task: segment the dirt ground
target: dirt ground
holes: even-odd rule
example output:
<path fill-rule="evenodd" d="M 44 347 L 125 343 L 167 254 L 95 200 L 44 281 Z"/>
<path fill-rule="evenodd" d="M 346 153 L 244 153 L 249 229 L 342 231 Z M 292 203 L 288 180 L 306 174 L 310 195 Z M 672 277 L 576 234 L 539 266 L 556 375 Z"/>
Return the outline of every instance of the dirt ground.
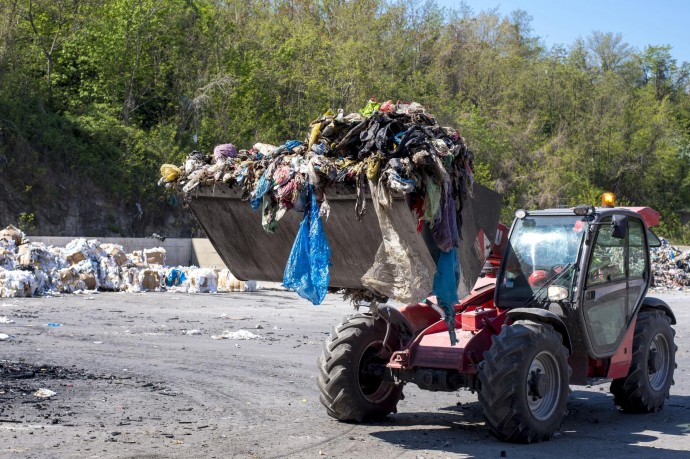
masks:
<path fill-rule="evenodd" d="M 582 457 L 690 458 L 690 295 L 676 292 L 655 295 L 669 301 L 677 316 L 678 367 L 671 396 L 662 412 L 643 415 L 627 415 L 617 412 L 607 386 L 573 387 L 567 416 L 558 435 L 551 442 L 529 445 L 504 444 L 489 436 L 475 395 L 469 392 L 433 393 L 408 385 L 397 412 L 384 422 L 361 424 L 340 423 L 328 417 L 318 400 L 316 359 L 331 328 L 353 309 L 337 295 L 329 295 L 323 305 L 313 306 L 289 291 L 264 290 L 254 293 L 188 295 L 171 293 L 72 295 L 52 298 L 0 299 L 0 333 L 10 337 L 0 341 L 0 457 L 81 458 L 193 458 L 259 457 L 404 458 L 489 457 L 527 458 Z M 211 339 L 212 335 L 246 330 L 262 338 L 249 340 Z M 41 388 L 56 392 L 52 397 L 39 398 L 34 393 Z"/>

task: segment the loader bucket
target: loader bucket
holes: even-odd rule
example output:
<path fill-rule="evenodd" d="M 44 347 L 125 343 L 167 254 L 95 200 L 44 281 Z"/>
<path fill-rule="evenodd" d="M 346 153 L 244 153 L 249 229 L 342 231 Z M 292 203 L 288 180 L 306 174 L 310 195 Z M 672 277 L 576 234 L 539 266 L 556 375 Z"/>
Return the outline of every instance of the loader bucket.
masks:
<path fill-rule="evenodd" d="M 289 210 L 279 222 L 277 230 L 272 234 L 266 233 L 261 227 L 261 213 L 251 209 L 248 202 L 241 200 L 241 190 L 219 186 L 208 186 L 191 191 L 189 206 L 212 244 L 227 267 L 237 279 L 276 282 L 282 282 L 285 265 L 304 214 Z M 361 276 L 372 266 L 376 252 L 382 241 L 382 235 L 371 201 L 367 205 L 367 212 L 360 222 L 355 217 L 355 193 L 339 185 L 328 190 L 327 195 L 331 208 L 330 217 L 322 223 L 331 248 L 330 287 L 362 289 Z M 501 201 L 499 194 L 475 183 L 472 197 L 467 197 L 463 202 L 461 236 L 459 251 L 462 279 L 458 292 L 461 297 L 471 290 L 480 272 L 496 233 Z M 417 233 L 417 220 L 402 197 L 395 200 L 392 212 L 393 223 L 404 239 L 422 255 L 422 262 L 431 273 L 435 272 L 434 254 L 429 251 L 422 235 Z"/>

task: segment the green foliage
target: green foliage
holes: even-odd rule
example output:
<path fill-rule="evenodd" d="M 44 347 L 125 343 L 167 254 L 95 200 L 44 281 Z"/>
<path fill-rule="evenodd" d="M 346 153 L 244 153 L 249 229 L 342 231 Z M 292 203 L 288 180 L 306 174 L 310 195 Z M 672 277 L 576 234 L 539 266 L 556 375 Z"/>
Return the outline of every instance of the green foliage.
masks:
<path fill-rule="evenodd" d="M 117 199 L 164 207 L 167 199 L 156 185 L 160 163 L 180 163 L 192 148 L 209 153 L 217 143 L 232 142 L 244 149 L 259 141 L 278 143 L 306 135 L 310 121 L 329 108 L 356 111 L 370 98 L 416 100 L 425 104 L 441 123 L 458 127 L 475 154 L 475 179 L 503 193 L 503 218 L 508 221 L 516 208 L 597 204 L 603 191 L 614 191 L 623 203 L 656 207 L 662 214 L 661 230 L 681 242 L 690 242 L 690 233 L 677 216 L 690 199 L 690 129 L 689 64 L 676 62 L 669 46 L 650 46 L 638 53 L 618 34 L 597 31 L 565 48 L 547 49 L 531 29 L 529 12 L 517 11 L 505 17 L 491 10 L 475 14 L 462 4 L 459 10 L 444 10 L 424 0 L 169 0 L 37 0 L 32 2 L 0 1 L 0 159 L 15 172 L 8 178 L 38 206 L 52 191 L 44 184 L 46 175 L 57 169 L 69 172 L 76 180 L 89 179 Z"/>
<path fill-rule="evenodd" d="M 38 227 L 35 215 L 32 211 L 32 213 L 21 212 L 19 216 L 18 221 L 18 226 L 20 230 L 26 233 L 30 233 L 36 231 Z"/>

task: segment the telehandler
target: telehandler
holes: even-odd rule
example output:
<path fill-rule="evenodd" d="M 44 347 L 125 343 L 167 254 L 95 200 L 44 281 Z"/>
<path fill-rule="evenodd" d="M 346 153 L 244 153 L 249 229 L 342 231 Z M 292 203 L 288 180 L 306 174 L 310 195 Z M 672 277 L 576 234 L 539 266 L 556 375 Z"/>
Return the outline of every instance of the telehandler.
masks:
<path fill-rule="evenodd" d="M 583 206 L 533 211 L 518 210 L 505 244 L 495 244 L 484 275 L 469 294 L 454 306 L 457 345 L 451 345 L 447 325 L 432 306 L 435 298 L 397 309 L 386 305 L 349 316 L 333 330 L 318 361 L 320 398 L 329 415 L 341 421 L 357 422 L 380 419 L 395 411 L 407 382 L 426 390 L 451 392 L 464 388 L 477 392 L 490 433 L 503 441 L 527 443 L 549 440 L 559 428 L 566 413 L 570 386 L 609 383 L 614 402 L 623 412 L 653 412 L 661 409 L 673 383 L 676 347 L 674 340 L 676 319 L 670 307 L 661 300 L 646 295 L 651 282 L 650 248 L 661 244 L 649 228 L 658 224 L 660 214 L 648 207 L 614 207 L 613 195 L 606 193 L 602 207 Z"/>

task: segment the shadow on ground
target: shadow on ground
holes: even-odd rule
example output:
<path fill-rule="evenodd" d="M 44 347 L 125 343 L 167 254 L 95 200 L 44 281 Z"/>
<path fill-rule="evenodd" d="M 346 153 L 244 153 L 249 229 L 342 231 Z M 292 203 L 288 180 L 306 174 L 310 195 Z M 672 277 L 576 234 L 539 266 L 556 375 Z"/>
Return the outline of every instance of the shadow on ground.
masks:
<path fill-rule="evenodd" d="M 409 413 L 399 413 L 390 417 L 385 423 L 371 424 L 384 428 L 369 433 L 374 437 L 407 450 L 437 452 L 461 455 L 465 457 L 584 457 L 588 455 L 595 457 L 631 455 L 635 457 L 666 458 L 688 458 L 690 448 L 690 396 L 672 396 L 666 403 L 663 411 L 645 414 L 623 414 L 616 408 L 606 386 L 601 386 L 603 390 L 597 393 L 596 389 L 572 391 L 568 406 L 569 413 L 558 432 L 551 441 L 533 445 L 518 445 L 501 442 L 490 435 L 483 419 L 481 405 L 477 402 L 440 408 L 436 411 Z"/>

